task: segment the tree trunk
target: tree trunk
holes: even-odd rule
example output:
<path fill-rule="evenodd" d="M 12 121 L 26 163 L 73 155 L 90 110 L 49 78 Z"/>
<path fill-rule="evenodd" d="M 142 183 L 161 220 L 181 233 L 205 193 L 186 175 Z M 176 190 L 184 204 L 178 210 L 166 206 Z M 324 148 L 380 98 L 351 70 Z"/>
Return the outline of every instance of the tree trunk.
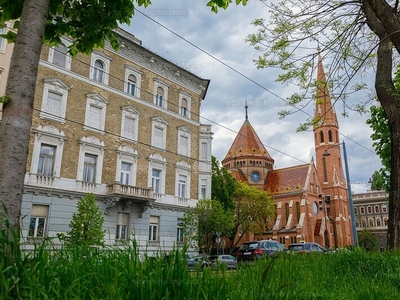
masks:
<path fill-rule="evenodd" d="M 6 89 L 6 94 L 12 98 L 12 101 L 4 107 L 2 120 L 0 126 L 0 199 L 4 204 L 8 212 L 8 216 L 12 225 L 17 229 L 19 228 L 24 179 L 31 126 L 34 94 L 39 62 L 49 5 L 50 0 L 25 0 L 23 6 L 18 33 L 11 61 L 10 69 Z"/>
<path fill-rule="evenodd" d="M 380 102 L 387 115 L 389 122 L 391 137 L 391 173 L 390 178 L 389 209 L 388 232 L 387 240 L 388 248 L 391 249 L 399 248 L 400 244 L 400 157 L 400 114 L 397 113 L 400 109 L 400 94 L 396 89 L 393 83 L 392 74 L 393 59 L 392 61 L 393 49 L 392 44 L 387 35 L 381 35 L 377 53 L 377 71 L 375 81 L 375 88 Z"/>

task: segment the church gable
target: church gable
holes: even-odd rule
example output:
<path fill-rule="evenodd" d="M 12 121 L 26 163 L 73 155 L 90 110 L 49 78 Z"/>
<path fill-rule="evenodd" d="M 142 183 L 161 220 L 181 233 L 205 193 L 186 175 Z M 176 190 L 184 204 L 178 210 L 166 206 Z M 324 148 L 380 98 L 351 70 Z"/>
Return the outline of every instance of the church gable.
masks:
<path fill-rule="evenodd" d="M 287 193 L 300 192 L 306 190 L 306 184 L 307 178 L 309 171 L 309 163 L 304 165 L 297 166 L 281 169 L 273 170 L 268 173 L 264 189 L 265 190 L 272 195 L 284 194 Z"/>

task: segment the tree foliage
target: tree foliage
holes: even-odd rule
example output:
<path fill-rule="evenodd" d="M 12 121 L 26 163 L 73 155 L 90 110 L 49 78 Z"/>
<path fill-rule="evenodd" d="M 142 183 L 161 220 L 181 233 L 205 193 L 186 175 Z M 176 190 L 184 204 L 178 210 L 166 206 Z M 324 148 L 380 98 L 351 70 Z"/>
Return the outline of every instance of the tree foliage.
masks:
<path fill-rule="evenodd" d="M 400 92 L 396 89 L 393 76 L 394 60 L 400 60 L 400 1 L 371 0 L 352 0 L 336 1 L 324 0 L 308 1 L 284 0 L 279 2 L 271 1 L 262 1 L 270 10 L 270 18 L 253 20 L 254 25 L 258 28 L 257 32 L 248 36 L 247 41 L 261 52 L 255 61 L 257 68 L 277 67 L 282 70 L 277 79 L 281 83 L 289 83 L 298 85 L 298 91 L 288 98 L 286 103 L 293 108 L 280 112 L 282 118 L 295 111 L 303 110 L 304 106 L 316 97 L 317 82 L 313 80 L 316 67 L 316 58 L 320 57 L 325 63 L 328 87 L 335 102 L 341 100 L 345 107 L 363 112 L 367 110 L 361 102 L 352 106 L 347 103 L 349 95 L 367 87 L 365 79 L 371 72 L 364 72 L 370 67 L 374 67 L 375 77 L 375 89 L 378 99 L 388 118 L 392 146 L 389 206 L 388 245 L 390 249 L 400 247 L 400 119 L 399 111 Z M 310 114 L 305 123 L 300 125 L 300 131 L 323 120 L 316 120 Z"/>
<path fill-rule="evenodd" d="M 377 243 L 377 239 L 373 233 L 365 229 L 362 230 L 362 231 L 358 233 L 358 238 L 359 244 L 362 248 L 363 247 L 368 250 L 376 250 Z"/>
<path fill-rule="evenodd" d="M 227 170 L 226 168 L 220 166 L 219 161 L 212 155 L 212 179 L 211 194 L 211 198 L 220 202 L 225 210 L 230 210 L 234 209 L 234 205 L 233 196 L 235 192 L 237 185 L 237 181 L 233 177 Z"/>
<path fill-rule="evenodd" d="M 229 237 L 231 241 L 231 248 L 234 248 L 240 240 L 246 233 L 250 232 L 256 235 L 265 232 L 268 223 L 275 214 L 274 202 L 271 196 L 270 196 L 264 191 L 256 187 L 248 185 L 246 182 L 237 182 L 237 188 L 234 195 L 234 200 L 235 208 L 233 212 L 234 216 L 234 227 L 231 236 Z M 234 242 L 235 238 L 238 238 L 235 244 Z"/>
<path fill-rule="evenodd" d="M 186 212 L 184 219 L 184 226 L 185 238 L 192 247 L 200 249 L 203 253 L 209 253 L 213 247 L 218 233 L 221 238 L 227 236 L 231 231 L 234 225 L 232 213 L 224 210 L 220 202 L 215 200 L 205 199 L 207 200 L 199 200 L 193 210 Z"/>
<path fill-rule="evenodd" d="M 373 131 L 371 138 L 374 141 L 373 144 L 375 151 L 379 156 L 381 160 L 383 167 L 379 170 L 374 173 L 373 178 L 373 186 L 371 186 L 371 189 L 379 189 L 378 187 L 385 190 L 389 193 L 390 187 L 391 159 L 391 145 L 390 126 L 389 121 L 385 112 L 381 105 L 371 105 L 370 110 L 371 114 L 369 119 L 366 122 L 370 127 Z M 394 84 L 397 90 L 400 91 L 400 73 L 399 66 L 397 66 L 394 79 Z"/>
<path fill-rule="evenodd" d="M 104 242 L 105 230 L 102 229 L 104 220 L 103 213 L 101 209 L 96 204 L 95 196 L 91 193 L 80 199 L 77 205 L 77 213 L 74 213 L 69 226 L 71 230 L 65 235 L 60 238 L 65 241 L 67 246 L 87 247 L 94 246 L 104 246 Z"/>
<path fill-rule="evenodd" d="M 372 183 L 374 184 L 374 188 L 381 187 L 388 192 L 390 188 L 391 155 L 390 128 L 386 114 L 382 106 L 378 105 L 377 106 L 373 105 L 370 109 L 371 114 L 369 119 L 365 122 L 372 128 L 373 132 L 371 135 L 371 139 L 373 140 L 373 146 L 376 152 L 379 156 L 382 164 L 382 168 L 381 168 L 373 174 Z"/>

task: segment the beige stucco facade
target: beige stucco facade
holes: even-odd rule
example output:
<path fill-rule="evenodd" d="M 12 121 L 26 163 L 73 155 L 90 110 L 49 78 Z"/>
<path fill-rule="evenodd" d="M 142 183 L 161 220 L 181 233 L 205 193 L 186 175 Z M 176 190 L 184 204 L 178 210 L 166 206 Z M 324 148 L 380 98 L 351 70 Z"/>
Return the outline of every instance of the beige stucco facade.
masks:
<path fill-rule="evenodd" d="M 144 48 L 136 37 L 119 29 L 118 33 L 122 47 L 116 52 L 107 43 L 104 49 L 97 49 L 88 55 L 78 54 L 74 59 L 65 54 L 66 48 L 43 46 L 36 86 L 31 135 L 26 169 L 24 199 L 22 205 L 22 215 L 26 216 L 22 228 L 27 250 L 35 239 L 47 236 L 55 237 L 58 233 L 68 231 L 68 225 L 79 199 L 89 192 L 94 193 L 98 204 L 105 213 L 106 243 L 113 244 L 132 238 L 137 241 L 142 251 L 170 250 L 183 242 L 181 222 L 186 210 L 196 204 L 199 198 L 209 198 L 211 194 L 211 151 L 212 133 L 210 125 L 200 124 L 200 103 L 204 100 L 209 81 L 201 78 Z M 62 42 L 67 48 L 70 41 L 66 37 Z"/>

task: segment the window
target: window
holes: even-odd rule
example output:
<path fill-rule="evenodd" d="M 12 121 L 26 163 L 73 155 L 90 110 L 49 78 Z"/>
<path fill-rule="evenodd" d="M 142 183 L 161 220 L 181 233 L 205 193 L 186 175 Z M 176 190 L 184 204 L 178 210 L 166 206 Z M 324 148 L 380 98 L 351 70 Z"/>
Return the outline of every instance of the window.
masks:
<path fill-rule="evenodd" d="M 328 140 L 329 142 L 333 142 L 332 133 L 332 131 L 330 130 L 328 130 Z"/>
<path fill-rule="evenodd" d="M 184 240 L 184 232 L 183 221 L 179 219 L 178 218 L 177 229 L 177 242 L 184 242 L 185 238 Z"/>
<path fill-rule="evenodd" d="M 119 240 L 126 240 L 128 236 L 128 228 L 129 214 L 127 213 L 118 213 L 117 220 L 116 235 L 116 239 Z"/>
<path fill-rule="evenodd" d="M 386 205 L 382 205 L 382 213 L 387 213 L 387 206 Z"/>
<path fill-rule="evenodd" d="M 156 117 L 157 118 L 153 118 L 152 129 L 152 141 L 151 145 L 156 148 L 165 149 L 166 147 L 166 135 L 167 125 L 168 125 L 162 118 Z"/>
<path fill-rule="evenodd" d="M 183 175 L 179 175 L 178 186 L 178 197 L 185 198 L 187 198 L 186 192 L 187 188 L 186 189 L 187 183 L 187 176 Z"/>
<path fill-rule="evenodd" d="M 188 102 L 186 98 L 183 98 L 181 101 L 180 114 L 185 117 L 189 116 L 188 115 Z"/>
<path fill-rule="evenodd" d="M 324 135 L 323 131 L 320 131 L 320 143 L 324 143 Z"/>
<path fill-rule="evenodd" d="M 0 51 L 2 51 L 3 53 L 5 46 L 5 42 L 6 40 L 4 38 L 0 37 Z M 0 34 L 5 34 L 6 32 L 4 27 L 0 28 Z M 5 26 L 4 24 L 3 26 Z"/>
<path fill-rule="evenodd" d="M 369 219 L 369 227 L 374 227 L 374 223 L 373 219 Z"/>
<path fill-rule="evenodd" d="M 207 179 L 201 179 L 201 193 L 200 193 L 201 195 L 201 199 L 204 199 L 202 200 L 206 199 L 207 191 Z"/>
<path fill-rule="evenodd" d="M 88 119 L 88 126 L 92 127 L 93 128 L 100 129 L 101 123 L 102 108 L 97 106 L 93 104 L 90 104 L 88 114 L 89 114 Z"/>
<path fill-rule="evenodd" d="M 57 65 L 64 68 L 66 67 L 67 49 L 65 45 L 63 44 L 58 44 L 54 49 L 53 60 L 52 62 Z"/>
<path fill-rule="evenodd" d="M 286 223 L 288 221 L 289 217 L 289 204 L 287 203 L 285 203 L 285 209 Z"/>
<path fill-rule="evenodd" d="M 105 123 L 106 115 L 106 107 L 108 103 L 101 95 L 95 94 L 88 94 L 87 96 L 86 109 L 84 130 L 89 130 L 97 132 L 104 134 Z"/>
<path fill-rule="evenodd" d="M 83 176 L 82 181 L 90 182 L 94 183 L 96 178 L 96 173 L 97 157 L 96 155 L 86 154 L 85 153 L 84 161 Z"/>
<path fill-rule="evenodd" d="M 381 219 L 379 218 L 376 219 L 376 224 L 377 226 L 381 226 Z"/>
<path fill-rule="evenodd" d="M 138 126 L 139 112 L 131 106 L 124 106 L 121 108 L 122 110 L 121 135 L 121 140 L 137 141 L 138 139 Z"/>
<path fill-rule="evenodd" d="M 106 84 L 108 84 L 109 72 L 111 58 L 102 52 L 98 51 L 93 51 L 91 54 L 91 65 L 89 77 L 94 80 L 101 83 Z"/>
<path fill-rule="evenodd" d="M 137 70 L 133 67 L 128 65 L 125 65 L 125 84 L 124 89 L 128 95 L 135 96 L 135 97 L 140 98 L 140 94 L 141 78 L 142 72 L 141 72 Z"/>
<path fill-rule="evenodd" d="M 161 176 L 162 170 L 156 169 L 152 169 L 152 177 L 151 186 L 153 189 L 154 193 L 159 194 L 160 194 L 160 186 Z"/>
<path fill-rule="evenodd" d="M 46 176 L 60 177 L 61 161 L 65 136 L 64 132 L 60 130 L 53 126 L 44 126 L 40 125 L 33 130 L 35 134 L 34 146 L 32 156 L 32 161 L 30 171 L 30 173 L 35 174 Z"/>
<path fill-rule="evenodd" d="M 374 206 L 375 213 L 379 213 L 379 206 L 377 205 Z"/>
<path fill-rule="evenodd" d="M 37 171 L 37 174 L 48 176 L 53 176 L 54 163 L 55 159 L 56 150 L 56 146 L 49 145 L 45 144 L 41 144 L 39 159 Z"/>
<path fill-rule="evenodd" d="M 135 76 L 131 74 L 128 76 L 127 89 L 127 93 L 133 96 L 135 96 L 136 82 L 137 80 Z"/>
<path fill-rule="evenodd" d="M 155 216 L 150 216 L 149 225 L 149 241 L 158 241 L 158 237 L 159 217 Z"/>
<path fill-rule="evenodd" d="M 365 208 L 364 207 L 360 207 L 360 214 L 365 214 Z"/>
<path fill-rule="evenodd" d="M 357 215 L 358 213 L 358 208 L 356 207 L 354 207 L 354 214 Z"/>
<path fill-rule="evenodd" d="M 61 81 L 57 79 L 45 79 L 44 91 L 43 91 L 41 111 L 38 117 L 42 118 L 54 120 L 59 122 L 63 124 L 65 121 L 65 117 L 67 102 L 68 92 L 70 88 Z"/>
<path fill-rule="evenodd" d="M 78 168 L 77 179 L 81 181 L 92 183 L 101 183 L 102 169 L 104 153 L 104 142 L 93 136 L 87 137 L 82 137 L 80 141 L 80 149 L 78 163 Z"/>
<path fill-rule="evenodd" d="M 190 199 L 190 177 L 191 169 L 190 165 L 183 161 L 178 161 L 175 166 L 176 170 L 176 186 L 175 195 L 180 198 Z"/>
<path fill-rule="evenodd" d="M 104 71 L 104 65 L 102 61 L 98 60 L 96 60 L 94 64 L 93 79 L 96 81 L 103 83 Z"/>
<path fill-rule="evenodd" d="M 148 186 L 152 187 L 154 191 L 154 193 L 159 194 L 164 194 L 165 192 L 165 182 L 166 166 L 166 162 L 165 158 L 158 154 L 151 154 L 149 157 L 149 165 L 148 182 Z"/>
<path fill-rule="evenodd" d="M 188 94 L 184 92 L 180 92 L 179 95 L 179 114 L 184 117 L 189 118 L 191 117 L 191 96 Z"/>
<path fill-rule="evenodd" d="M 366 228 L 367 226 L 366 227 L 366 222 L 364 218 L 361 222 L 362 226 L 362 228 Z"/>
<path fill-rule="evenodd" d="M 70 70 L 71 66 L 72 59 L 70 55 L 68 55 L 68 47 L 71 43 L 71 41 L 64 38 L 61 38 L 61 43 L 56 46 L 49 49 L 48 61 L 58 66 Z"/>
<path fill-rule="evenodd" d="M 156 100 L 155 104 L 158 106 L 163 107 L 163 104 L 164 92 L 163 88 L 159 87 L 158 86 L 156 96 Z"/>
<path fill-rule="evenodd" d="M 177 153 L 181 155 L 188 156 L 190 156 L 190 151 L 191 147 L 190 143 L 191 139 L 191 133 L 189 129 L 185 126 L 180 126 L 182 127 L 178 127 L 178 148 Z"/>
<path fill-rule="evenodd" d="M 179 138 L 179 150 L 180 154 L 187 156 L 188 156 L 189 142 L 189 138 L 185 136 L 180 135 Z"/>
<path fill-rule="evenodd" d="M 168 85 L 158 80 L 155 80 L 154 85 L 154 104 L 158 106 L 163 108 L 167 108 L 168 94 Z"/>
<path fill-rule="evenodd" d="M 387 226 L 388 226 L 388 218 L 384 218 L 384 225 Z"/>
<path fill-rule="evenodd" d="M 131 176 L 132 170 L 132 163 L 126 162 L 122 161 L 124 162 L 121 162 L 121 168 L 120 179 L 120 183 L 123 185 L 131 185 L 131 180 L 132 174 Z"/>
<path fill-rule="evenodd" d="M 33 204 L 29 227 L 28 236 L 31 237 L 38 237 L 42 238 L 45 237 L 46 224 L 48 215 L 48 206 L 44 205 L 37 205 Z"/>
<path fill-rule="evenodd" d="M 368 214 L 372 214 L 372 207 L 370 206 L 368 206 L 367 209 Z"/>
<path fill-rule="evenodd" d="M 135 186 L 136 184 L 137 157 L 138 157 L 137 151 L 129 146 L 120 146 L 117 151 L 117 160 L 116 177 L 116 181 L 121 183 L 122 185 L 126 185 Z"/>

